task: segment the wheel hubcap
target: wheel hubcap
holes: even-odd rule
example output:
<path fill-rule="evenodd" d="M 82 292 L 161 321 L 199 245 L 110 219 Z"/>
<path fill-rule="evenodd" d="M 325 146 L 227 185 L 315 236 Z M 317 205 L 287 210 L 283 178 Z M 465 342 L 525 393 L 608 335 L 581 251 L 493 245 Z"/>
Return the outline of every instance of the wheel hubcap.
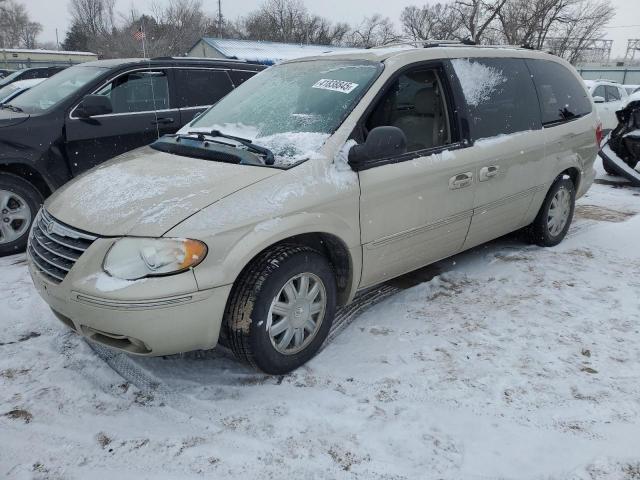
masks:
<path fill-rule="evenodd" d="M 552 236 L 556 236 L 562 232 L 568 221 L 571 209 L 571 197 L 569 191 L 563 187 L 557 191 L 552 200 L 548 212 L 547 227 L 549 232 Z"/>
<path fill-rule="evenodd" d="M 310 344 L 320 328 L 325 314 L 327 298 L 326 290 L 322 281 L 319 277 L 311 273 L 302 273 L 288 280 L 273 300 L 269 311 L 267 328 L 272 345 L 281 354 L 290 355 L 300 352 Z"/>
<path fill-rule="evenodd" d="M 0 223 L 0 244 L 4 244 L 12 242 L 19 239 L 28 229 L 31 222 L 32 213 L 25 199 L 13 192 L 0 189 L 0 209 L 2 221 Z"/>

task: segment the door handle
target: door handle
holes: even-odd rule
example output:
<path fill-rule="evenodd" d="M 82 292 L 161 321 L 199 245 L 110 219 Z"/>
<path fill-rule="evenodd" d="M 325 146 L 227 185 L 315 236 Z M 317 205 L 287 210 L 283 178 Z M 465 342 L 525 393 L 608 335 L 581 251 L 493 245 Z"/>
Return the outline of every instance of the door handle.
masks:
<path fill-rule="evenodd" d="M 154 121 L 151 122 L 153 126 L 154 125 L 159 125 L 170 124 L 174 123 L 174 119 L 170 117 L 161 117 L 163 118 L 158 118 Z"/>
<path fill-rule="evenodd" d="M 488 180 L 498 175 L 499 171 L 499 166 L 493 165 L 489 166 L 486 166 L 480 169 L 479 176 L 479 181 L 483 182 Z"/>
<path fill-rule="evenodd" d="M 449 183 L 449 187 L 451 190 L 460 189 L 468 186 L 473 183 L 473 172 L 463 172 L 465 173 L 460 173 L 450 178 Z"/>

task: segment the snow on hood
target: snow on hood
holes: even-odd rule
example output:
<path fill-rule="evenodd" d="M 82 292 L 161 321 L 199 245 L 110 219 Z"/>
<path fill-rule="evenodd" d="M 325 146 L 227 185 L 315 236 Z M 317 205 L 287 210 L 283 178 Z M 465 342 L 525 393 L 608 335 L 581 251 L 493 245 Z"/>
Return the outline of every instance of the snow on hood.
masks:
<path fill-rule="evenodd" d="M 224 197 L 250 185 L 278 173 L 277 169 L 237 165 L 176 156 L 144 147 L 121 156 L 75 179 L 57 191 L 45 204 L 47 210 L 57 219 L 78 229 L 104 236 L 134 235 L 145 236 L 160 236 L 187 217 Z"/>
<path fill-rule="evenodd" d="M 227 135 L 245 138 L 259 145 L 267 148 L 273 152 L 276 160 L 274 165 L 286 167 L 317 156 L 319 151 L 330 136 L 329 134 L 318 132 L 286 132 L 266 136 L 262 136 L 255 126 L 234 123 L 201 127 L 192 127 L 186 126 L 181 129 L 179 133 L 198 132 L 206 133 L 213 130 L 217 130 Z M 228 139 L 220 138 L 226 142 L 233 142 Z"/>

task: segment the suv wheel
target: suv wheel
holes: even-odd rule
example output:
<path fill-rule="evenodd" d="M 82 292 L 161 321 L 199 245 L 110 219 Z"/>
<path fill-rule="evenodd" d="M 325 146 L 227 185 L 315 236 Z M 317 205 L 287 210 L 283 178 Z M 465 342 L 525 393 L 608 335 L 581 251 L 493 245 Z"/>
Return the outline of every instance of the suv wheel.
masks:
<path fill-rule="evenodd" d="M 25 249 L 32 221 L 43 202 L 43 196 L 32 184 L 20 177 L 7 173 L 0 173 L 0 256 L 21 252 Z"/>
<path fill-rule="evenodd" d="M 224 322 L 228 344 L 238 358 L 269 374 L 284 374 L 297 368 L 313 357 L 327 337 L 335 314 L 336 304 L 336 284 L 333 270 L 325 257 L 311 248 L 292 245 L 281 245 L 268 250 L 257 259 L 241 274 L 233 288 L 226 310 Z"/>
<path fill-rule="evenodd" d="M 570 226 L 573 217 L 575 205 L 575 188 L 573 182 L 568 178 L 559 177 L 551 187 L 539 212 L 535 220 L 528 228 L 529 238 L 531 242 L 541 246 L 549 247 L 559 244 L 564 238 Z"/>

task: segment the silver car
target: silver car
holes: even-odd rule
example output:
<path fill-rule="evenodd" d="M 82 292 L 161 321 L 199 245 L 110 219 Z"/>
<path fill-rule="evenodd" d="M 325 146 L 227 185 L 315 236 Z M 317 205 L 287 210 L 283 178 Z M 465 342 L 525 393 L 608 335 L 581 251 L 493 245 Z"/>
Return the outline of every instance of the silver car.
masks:
<path fill-rule="evenodd" d="M 253 77 L 174 135 L 164 136 L 151 145 L 117 157 L 67 184 L 46 201 L 31 232 L 27 260 L 36 287 L 61 322 L 93 341 L 136 355 L 165 355 L 227 344 L 240 359 L 272 375 L 288 372 L 310 359 L 326 339 L 337 307 L 350 303 L 357 292 L 513 231 L 525 229 L 532 243 L 551 247 L 563 240 L 572 220 L 575 199 L 585 193 L 594 179 L 594 165 L 601 131 L 591 97 L 574 68 L 558 57 L 525 49 L 431 44 L 421 48 L 398 47 L 319 56 L 282 63 Z"/>

